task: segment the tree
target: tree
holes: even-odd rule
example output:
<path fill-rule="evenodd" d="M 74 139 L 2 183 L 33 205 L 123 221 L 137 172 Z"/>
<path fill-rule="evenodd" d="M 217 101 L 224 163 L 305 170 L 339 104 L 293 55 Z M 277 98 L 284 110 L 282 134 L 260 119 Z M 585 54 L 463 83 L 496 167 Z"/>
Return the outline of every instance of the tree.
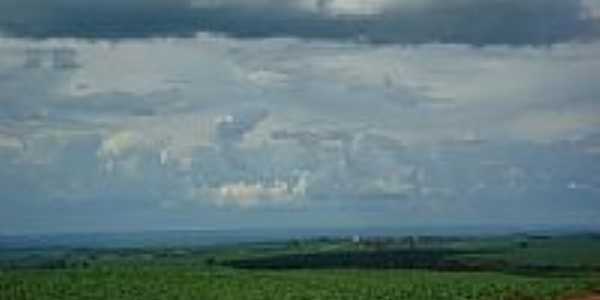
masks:
<path fill-rule="evenodd" d="M 216 265 L 217 264 L 217 260 L 216 259 L 214 256 L 210 256 L 205 259 L 205 265 L 210 266 L 208 267 L 212 267 Z"/>

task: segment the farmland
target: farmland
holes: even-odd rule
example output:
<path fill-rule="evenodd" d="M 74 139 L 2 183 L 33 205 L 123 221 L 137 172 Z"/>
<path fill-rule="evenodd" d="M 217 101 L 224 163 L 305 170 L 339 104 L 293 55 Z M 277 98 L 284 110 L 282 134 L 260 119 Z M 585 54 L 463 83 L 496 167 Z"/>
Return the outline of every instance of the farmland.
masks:
<path fill-rule="evenodd" d="M 593 235 L 539 237 L 518 236 L 454 238 L 425 237 L 414 238 L 369 238 L 354 242 L 346 238 L 320 238 L 273 242 L 181 248 L 29 249 L 4 249 L 0 255 L 0 299 L 251 299 L 497 299 L 511 300 L 528 299 L 560 299 L 589 293 L 600 287 L 600 241 Z"/>

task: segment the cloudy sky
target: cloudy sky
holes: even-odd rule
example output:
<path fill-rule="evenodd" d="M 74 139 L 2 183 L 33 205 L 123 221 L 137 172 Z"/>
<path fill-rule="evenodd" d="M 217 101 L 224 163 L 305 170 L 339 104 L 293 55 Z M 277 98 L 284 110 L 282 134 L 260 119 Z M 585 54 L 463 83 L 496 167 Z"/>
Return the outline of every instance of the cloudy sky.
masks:
<path fill-rule="evenodd" d="M 600 0 L 70 0 L 1 0 L 0 5 L 0 233 L 161 229 L 203 229 L 488 224 L 600 224 Z"/>

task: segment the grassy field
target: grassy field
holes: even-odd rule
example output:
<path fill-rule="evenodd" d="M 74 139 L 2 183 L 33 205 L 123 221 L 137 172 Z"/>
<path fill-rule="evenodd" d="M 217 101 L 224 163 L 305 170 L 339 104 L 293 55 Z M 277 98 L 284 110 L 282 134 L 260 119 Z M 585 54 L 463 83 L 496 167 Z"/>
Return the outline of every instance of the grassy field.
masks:
<path fill-rule="evenodd" d="M 215 247 L 172 249 L 28 249 L 2 251 L 0 255 L 0 299 L 64 300 L 69 299 L 287 299 L 478 299 L 529 300 L 560 299 L 588 293 L 600 287 L 600 241 L 593 236 L 545 237 L 512 237 L 449 239 L 424 238 L 417 241 L 402 239 L 366 239 L 359 243 L 338 239 L 325 239 Z"/>

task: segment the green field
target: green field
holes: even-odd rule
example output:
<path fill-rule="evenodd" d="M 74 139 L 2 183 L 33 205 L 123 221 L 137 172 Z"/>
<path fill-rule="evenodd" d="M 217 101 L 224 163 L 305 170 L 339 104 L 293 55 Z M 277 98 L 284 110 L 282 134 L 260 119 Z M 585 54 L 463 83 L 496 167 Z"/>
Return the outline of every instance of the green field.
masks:
<path fill-rule="evenodd" d="M 340 239 L 322 239 L 216 247 L 171 249 L 37 249 L 5 250 L 0 253 L 0 299 L 64 300 L 71 299 L 275 299 L 474 299 L 532 300 L 559 299 L 588 294 L 600 287 L 600 241 L 592 236 L 562 236 L 542 239 L 506 237 L 455 239 L 421 239 L 417 242 L 406 243 L 406 239 L 376 239 L 355 243 Z"/>

